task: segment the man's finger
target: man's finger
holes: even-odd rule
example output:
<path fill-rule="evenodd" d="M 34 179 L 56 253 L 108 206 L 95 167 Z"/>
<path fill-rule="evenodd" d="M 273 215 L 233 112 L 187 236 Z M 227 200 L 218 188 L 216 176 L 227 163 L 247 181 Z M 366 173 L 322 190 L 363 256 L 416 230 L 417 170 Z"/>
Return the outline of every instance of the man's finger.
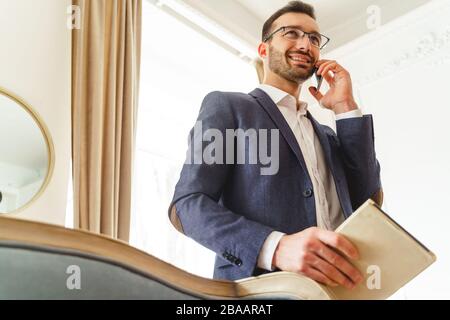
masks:
<path fill-rule="evenodd" d="M 314 87 L 308 87 L 309 91 L 314 98 L 320 103 L 320 101 L 323 97 L 323 96 L 320 91 L 316 91 L 318 90 Z"/>
<path fill-rule="evenodd" d="M 331 70 L 333 73 L 337 73 L 343 70 L 336 62 L 332 62 L 332 63 L 324 65 L 321 74 L 328 74 Z"/>
<path fill-rule="evenodd" d="M 318 61 L 317 61 L 315 65 L 318 67 L 319 67 L 323 64 L 332 61 L 327 59 L 323 59 Z"/>
<path fill-rule="evenodd" d="M 329 85 L 331 87 L 333 87 L 335 83 L 334 82 L 334 77 L 332 76 L 328 73 L 325 73 L 322 75 L 323 77 Z"/>
<path fill-rule="evenodd" d="M 357 248 L 348 240 L 343 236 L 337 233 L 331 231 L 319 229 L 317 236 L 318 239 L 324 243 L 338 250 L 344 254 L 348 257 L 355 260 L 359 259 L 359 254 Z"/>
<path fill-rule="evenodd" d="M 330 71 L 335 74 L 346 72 L 346 71 L 343 67 L 336 63 L 332 63 L 325 66 L 324 67 L 322 72 L 324 72 L 321 74 L 328 74 Z"/>
<path fill-rule="evenodd" d="M 335 282 L 349 289 L 350 289 L 354 288 L 355 284 L 335 267 L 331 264 L 318 256 L 316 256 L 316 258 L 310 265 L 321 272 L 330 279 Z"/>
<path fill-rule="evenodd" d="M 329 248 L 326 245 L 322 244 L 315 251 L 315 253 L 334 266 L 351 280 L 355 283 L 360 283 L 363 279 L 363 277 L 359 270 L 352 265 L 345 259 L 340 255 Z"/>
<path fill-rule="evenodd" d="M 317 72 L 319 75 L 323 75 L 324 72 L 323 72 L 326 67 L 328 66 L 336 63 L 337 62 L 333 60 L 329 60 L 329 61 L 324 62 L 326 63 L 321 64 L 317 71 Z"/>
<path fill-rule="evenodd" d="M 321 272 L 311 267 L 309 267 L 304 274 L 306 276 L 314 280 L 326 285 L 334 287 L 340 285 L 333 281 Z"/>

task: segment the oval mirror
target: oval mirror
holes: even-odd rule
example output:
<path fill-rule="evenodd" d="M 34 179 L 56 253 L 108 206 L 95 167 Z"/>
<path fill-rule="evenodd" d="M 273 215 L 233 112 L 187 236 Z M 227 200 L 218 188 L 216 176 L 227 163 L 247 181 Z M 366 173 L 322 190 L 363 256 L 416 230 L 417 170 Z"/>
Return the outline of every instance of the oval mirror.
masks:
<path fill-rule="evenodd" d="M 15 213 L 30 205 L 42 193 L 49 181 L 53 167 L 53 145 L 47 129 L 36 112 L 22 100 L 8 91 L 0 88 L 0 209 L 0 213 Z"/>

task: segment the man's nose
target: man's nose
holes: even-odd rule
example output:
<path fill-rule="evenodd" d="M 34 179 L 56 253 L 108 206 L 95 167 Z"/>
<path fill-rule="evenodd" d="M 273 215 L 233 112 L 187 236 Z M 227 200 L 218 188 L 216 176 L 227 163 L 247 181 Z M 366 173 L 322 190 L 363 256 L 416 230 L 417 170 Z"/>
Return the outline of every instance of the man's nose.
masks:
<path fill-rule="evenodd" d="M 310 53 L 311 48 L 311 44 L 308 36 L 306 35 L 302 37 L 300 37 L 298 38 L 295 44 L 296 49 L 299 49 L 307 52 Z"/>

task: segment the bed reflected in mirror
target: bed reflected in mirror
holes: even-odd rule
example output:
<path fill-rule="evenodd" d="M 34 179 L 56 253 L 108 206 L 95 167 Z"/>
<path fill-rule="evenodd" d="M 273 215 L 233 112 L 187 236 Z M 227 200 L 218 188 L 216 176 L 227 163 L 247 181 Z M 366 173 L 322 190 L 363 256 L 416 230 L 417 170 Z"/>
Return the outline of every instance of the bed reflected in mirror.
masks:
<path fill-rule="evenodd" d="M 29 105 L 9 91 L 0 88 L 0 209 L 0 213 L 16 213 L 32 203 L 43 191 L 49 180 L 53 166 L 53 146 L 48 131 L 39 116 Z"/>

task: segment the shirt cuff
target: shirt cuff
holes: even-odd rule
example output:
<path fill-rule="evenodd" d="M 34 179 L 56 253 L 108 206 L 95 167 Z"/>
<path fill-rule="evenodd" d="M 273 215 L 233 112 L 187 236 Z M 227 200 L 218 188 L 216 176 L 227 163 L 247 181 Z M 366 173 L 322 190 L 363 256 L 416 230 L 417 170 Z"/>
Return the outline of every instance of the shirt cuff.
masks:
<path fill-rule="evenodd" d="M 336 115 L 336 121 L 345 119 L 362 117 L 363 115 L 361 110 L 360 109 L 356 109 L 351 111 L 346 112 Z"/>
<path fill-rule="evenodd" d="M 275 268 L 272 266 L 273 256 L 280 240 L 285 234 L 277 231 L 273 231 L 266 239 L 263 245 L 258 258 L 258 267 L 262 269 L 270 271 L 274 271 Z"/>

